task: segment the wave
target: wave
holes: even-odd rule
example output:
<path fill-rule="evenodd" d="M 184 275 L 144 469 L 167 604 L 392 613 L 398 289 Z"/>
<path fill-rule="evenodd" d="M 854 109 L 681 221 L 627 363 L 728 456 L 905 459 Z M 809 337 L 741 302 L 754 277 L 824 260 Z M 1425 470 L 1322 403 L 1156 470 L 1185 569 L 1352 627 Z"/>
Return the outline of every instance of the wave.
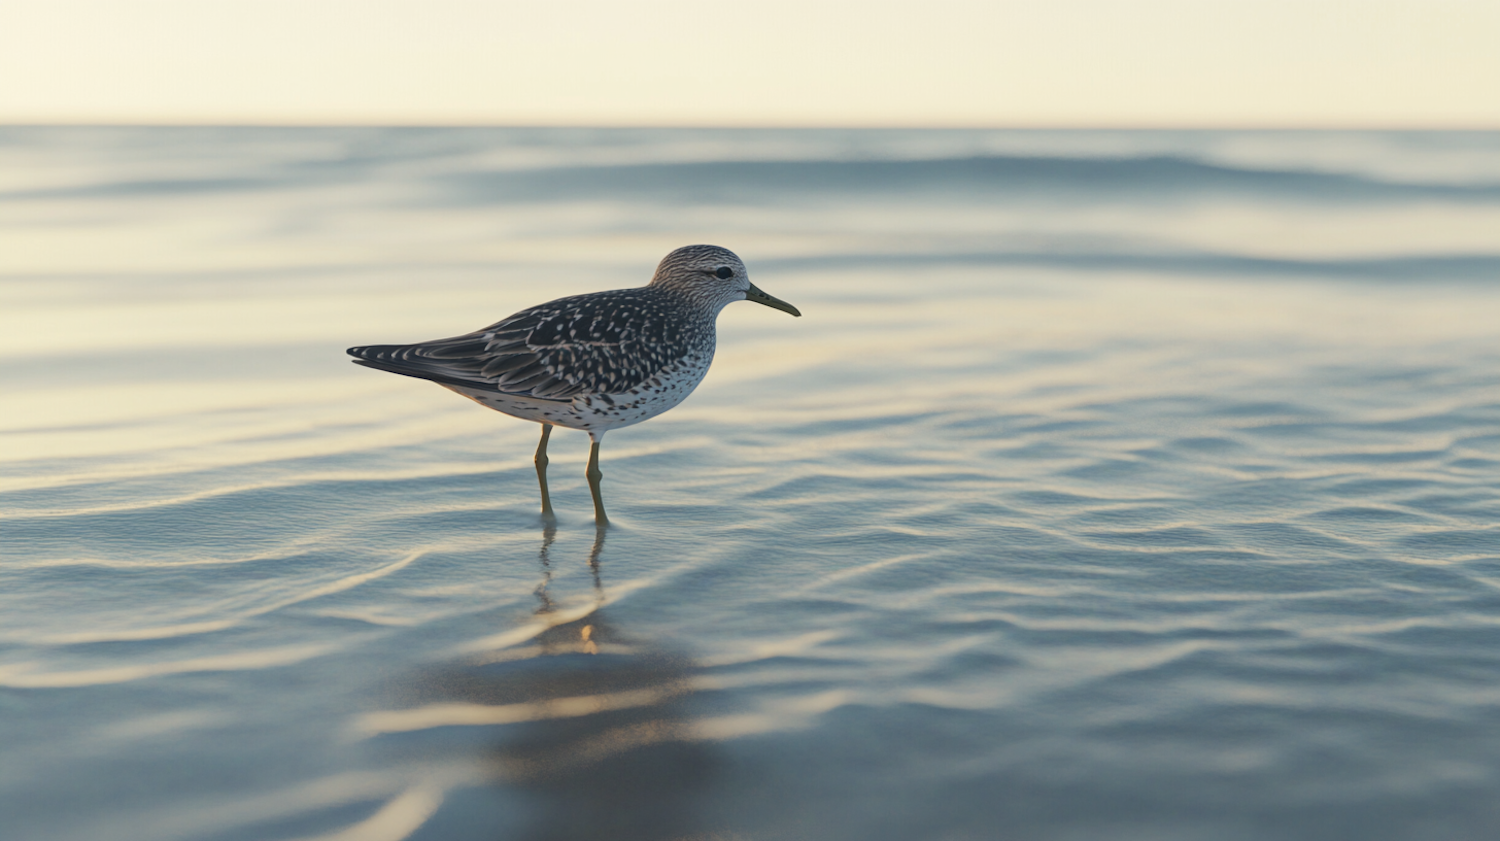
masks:
<path fill-rule="evenodd" d="M 754 271 L 785 272 L 939 268 L 1035 268 L 1064 270 L 1082 275 L 1136 273 L 1207 277 L 1322 279 L 1379 282 L 1491 283 L 1500 281 L 1500 253 L 1424 253 L 1321 259 L 1282 257 L 1207 250 L 1105 250 L 1086 245 L 1064 246 L 1054 249 L 956 248 L 949 250 L 842 250 L 792 256 L 765 255 L 754 258 Z M 129 376 L 150 366 L 162 376 L 192 377 L 211 369 L 244 374 L 280 366 L 278 371 L 303 374 L 286 362 L 327 356 L 328 344 L 295 343 L 159 348 L 123 348 L 105 356 L 96 353 L 25 355 L 25 363 L 0 370 L 0 384 L 14 386 L 42 384 L 59 376 L 87 370 L 91 376 Z M 535 272 L 538 263 L 509 260 L 426 261 L 419 263 L 381 263 L 351 262 L 313 266 L 290 264 L 258 269 L 163 271 L 149 277 L 158 287 L 193 286 L 199 289 L 249 284 L 268 286 L 290 275 L 367 283 L 373 270 L 399 276 L 431 275 L 437 272 Z M 112 288 L 135 288 L 142 280 L 134 273 L 50 272 L 44 278 L 55 284 L 71 282 L 97 296 Z M 15 281 L 39 280 L 44 276 L 15 274 Z"/>
<path fill-rule="evenodd" d="M 1433 200 L 1486 203 L 1500 201 L 1500 184 L 1452 184 L 1391 181 L 1362 176 L 1302 170 L 1248 169 L 1211 164 L 1180 156 L 1116 158 L 983 156 L 924 160 L 883 160 L 717 161 L 496 171 L 444 175 L 434 180 L 457 199 L 494 203 L 599 199 L 659 200 L 700 204 L 758 202 L 794 196 L 859 193 L 936 194 L 954 197 L 1129 196 L 1157 199 L 1180 198 L 1221 193 L 1342 202 Z"/>
<path fill-rule="evenodd" d="M 903 160 L 887 159 L 859 160 L 819 159 L 767 160 L 745 159 L 473 169 L 467 156 L 451 156 L 439 150 L 420 162 L 440 171 L 433 175 L 382 172 L 383 167 L 408 166 L 419 159 L 410 154 L 319 160 L 250 160 L 261 172 L 225 177 L 220 169 L 200 177 L 134 178 L 0 191 L 0 202 L 67 200 L 128 200 L 307 189 L 395 180 L 415 190 L 435 190 L 441 200 L 465 204 L 626 200 L 696 204 L 759 204 L 794 197 L 886 194 L 970 200 L 1061 198 L 1164 200 L 1220 195 L 1344 203 L 1430 201 L 1486 204 L 1500 202 L 1500 183 L 1453 183 L 1391 180 L 1364 175 L 1291 168 L 1267 169 L 1214 164 L 1186 155 L 1100 157 L 995 155 Z"/>
<path fill-rule="evenodd" d="M 1313 277 L 1397 281 L 1411 280 L 1500 281 L 1500 254 L 1445 254 L 1326 260 L 1281 258 L 1206 252 L 1168 252 L 1146 253 L 1109 251 L 1017 251 L 995 250 L 927 253 L 845 253 L 789 258 L 770 258 L 756 261 L 763 267 L 776 270 L 803 270 L 824 268 L 934 266 L 1018 266 L 1056 268 L 1093 272 L 1146 272 L 1224 276 L 1256 276 Z"/>

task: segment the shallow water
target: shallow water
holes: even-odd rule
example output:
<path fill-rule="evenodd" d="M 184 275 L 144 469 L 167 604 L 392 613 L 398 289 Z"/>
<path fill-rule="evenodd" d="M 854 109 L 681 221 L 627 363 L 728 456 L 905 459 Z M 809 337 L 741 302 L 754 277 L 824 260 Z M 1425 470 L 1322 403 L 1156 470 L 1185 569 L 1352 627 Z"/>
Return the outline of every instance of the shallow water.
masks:
<path fill-rule="evenodd" d="M 1500 828 L 1500 135 L 1339 133 L 91 129 L 0 130 L 0 711 L 0 837 L 22 839 L 1381 839 L 1473 839 Z M 735 248 L 760 287 L 801 307 L 804 319 L 741 303 L 724 311 L 714 371 L 687 403 L 650 423 L 610 433 L 602 449 L 611 528 L 596 532 L 582 474 L 587 438 L 561 430 L 551 444 L 555 530 L 540 522 L 531 460 L 537 430 L 427 384 L 349 365 L 345 346 L 452 336 L 551 297 L 643 283 L 662 254 L 690 241 Z"/>

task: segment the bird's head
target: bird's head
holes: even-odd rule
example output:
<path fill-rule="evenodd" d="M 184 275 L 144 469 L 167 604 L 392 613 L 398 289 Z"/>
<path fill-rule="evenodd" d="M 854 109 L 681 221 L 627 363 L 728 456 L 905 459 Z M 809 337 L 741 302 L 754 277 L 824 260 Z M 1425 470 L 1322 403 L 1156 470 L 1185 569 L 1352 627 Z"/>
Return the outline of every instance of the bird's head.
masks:
<path fill-rule="evenodd" d="M 800 312 L 792 305 L 762 291 L 750 282 L 746 268 L 738 256 L 727 249 L 712 245 L 688 245 L 672 251 L 659 264 L 649 285 L 671 288 L 707 305 L 715 312 L 733 301 L 747 300 L 762 304 L 800 317 Z"/>

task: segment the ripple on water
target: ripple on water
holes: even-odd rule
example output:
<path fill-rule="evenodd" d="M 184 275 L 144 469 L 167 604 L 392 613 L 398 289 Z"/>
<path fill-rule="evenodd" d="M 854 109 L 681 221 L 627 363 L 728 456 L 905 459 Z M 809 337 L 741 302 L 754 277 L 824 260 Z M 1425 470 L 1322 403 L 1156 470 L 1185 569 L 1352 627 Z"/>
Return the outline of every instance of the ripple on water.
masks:
<path fill-rule="evenodd" d="M 1494 837 L 1500 776 L 1500 557 L 1493 233 L 1494 184 L 1424 182 L 1410 167 L 1489 152 L 1490 136 L 989 133 L 723 133 L 538 130 L 12 130 L 0 131 L 0 170 L 36 183 L 1 188 L 0 216 L 59 245 L 43 265 L 27 250 L 7 250 L 0 510 L 0 814 L 27 841 L 296 838 L 815 838 L 1406 839 Z M 496 417 L 433 387 L 348 366 L 340 349 L 364 341 L 448 335 L 551 296 L 638 282 L 665 248 L 706 237 L 735 245 L 767 287 L 806 308 L 801 322 L 746 307 L 726 309 L 715 371 L 680 410 L 608 437 L 602 461 L 613 526 L 596 532 L 583 475 L 586 439 L 560 431 L 551 445 L 555 525 L 538 519 L 531 426 Z M 1244 165 L 1245 151 L 1304 143 L 1327 154 L 1272 172 Z M 1361 161 L 1370 172 L 1325 173 L 1322 161 Z M 832 165 L 856 147 L 873 159 Z M 1099 172 L 1125 179 L 1099 194 Z"/>

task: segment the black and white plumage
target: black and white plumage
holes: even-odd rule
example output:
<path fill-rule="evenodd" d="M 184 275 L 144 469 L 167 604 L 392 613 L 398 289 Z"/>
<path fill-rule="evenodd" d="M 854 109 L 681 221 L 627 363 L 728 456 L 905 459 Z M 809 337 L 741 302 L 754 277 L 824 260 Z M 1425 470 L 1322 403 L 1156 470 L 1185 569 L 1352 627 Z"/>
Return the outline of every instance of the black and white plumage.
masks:
<path fill-rule="evenodd" d="M 589 476 L 599 522 L 605 519 L 597 485 L 597 450 L 604 431 L 644 421 L 681 403 L 706 375 L 715 351 L 717 314 L 731 302 L 748 299 L 799 316 L 797 309 L 751 285 L 743 263 L 732 251 L 707 244 L 679 248 L 663 258 L 648 286 L 571 296 L 528 308 L 483 329 L 455 337 L 407 345 L 380 345 L 349 348 L 359 365 L 433 381 L 500 412 L 545 424 L 537 458 L 544 513 L 551 514 L 545 478 L 546 440 L 553 425 L 589 431 L 593 440 Z"/>

